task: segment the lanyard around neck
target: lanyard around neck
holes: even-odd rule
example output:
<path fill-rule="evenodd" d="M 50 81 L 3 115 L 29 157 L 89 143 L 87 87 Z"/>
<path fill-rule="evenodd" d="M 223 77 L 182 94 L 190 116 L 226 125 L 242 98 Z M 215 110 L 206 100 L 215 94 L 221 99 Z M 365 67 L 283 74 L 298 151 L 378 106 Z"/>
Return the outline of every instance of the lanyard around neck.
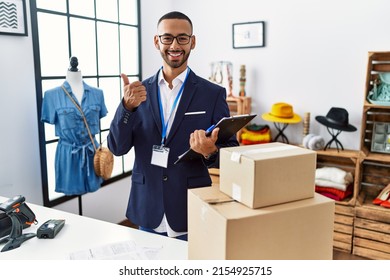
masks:
<path fill-rule="evenodd" d="M 187 72 L 184 80 L 176 97 L 173 104 L 168 117 L 167 121 L 165 122 L 164 118 L 164 114 L 163 109 L 160 93 L 160 86 L 158 86 L 158 98 L 159 102 L 160 114 L 162 125 L 162 136 L 161 145 L 164 145 L 165 140 L 169 121 L 170 120 L 174 110 L 177 105 L 177 104 L 184 89 L 185 84 L 190 71 L 189 67 L 187 67 Z"/>

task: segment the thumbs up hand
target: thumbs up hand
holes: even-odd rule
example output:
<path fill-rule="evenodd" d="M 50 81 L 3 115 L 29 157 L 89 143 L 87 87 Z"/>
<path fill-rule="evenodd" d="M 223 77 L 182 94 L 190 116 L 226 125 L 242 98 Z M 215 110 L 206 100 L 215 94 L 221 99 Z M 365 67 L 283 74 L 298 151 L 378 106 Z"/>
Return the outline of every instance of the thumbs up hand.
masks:
<path fill-rule="evenodd" d="M 147 94 L 145 86 L 139 81 L 137 81 L 130 83 L 128 78 L 125 74 L 121 74 L 122 79 L 124 84 L 124 105 L 127 110 L 132 111 L 139 106 L 142 102 L 146 101 L 147 97 Z"/>

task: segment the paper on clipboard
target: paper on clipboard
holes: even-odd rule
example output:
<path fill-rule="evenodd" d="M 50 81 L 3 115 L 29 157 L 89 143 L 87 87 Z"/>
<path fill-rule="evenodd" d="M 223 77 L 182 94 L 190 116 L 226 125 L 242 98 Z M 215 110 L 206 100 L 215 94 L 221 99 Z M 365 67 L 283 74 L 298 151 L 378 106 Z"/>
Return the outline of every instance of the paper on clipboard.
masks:
<path fill-rule="evenodd" d="M 229 117 L 224 117 L 215 125 L 213 129 L 220 128 L 218 135 L 218 139 L 216 143 L 217 144 L 225 142 L 229 139 L 252 120 L 252 119 L 258 115 L 254 114 L 246 114 L 244 115 L 237 115 Z M 201 155 L 189 148 L 185 153 L 181 154 L 175 162 L 176 164 L 182 161 L 195 159 L 200 157 Z M 211 131 L 205 134 L 208 136 L 211 136 Z"/>

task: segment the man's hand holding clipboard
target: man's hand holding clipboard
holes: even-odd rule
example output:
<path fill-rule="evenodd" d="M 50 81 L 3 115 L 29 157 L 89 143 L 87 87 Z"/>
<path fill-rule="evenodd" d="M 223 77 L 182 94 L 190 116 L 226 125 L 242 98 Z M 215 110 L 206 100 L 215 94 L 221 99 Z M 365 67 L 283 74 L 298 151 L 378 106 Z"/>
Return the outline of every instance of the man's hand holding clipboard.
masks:
<path fill-rule="evenodd" d="M 257 115 L 253 114 L 251 115 L 247 114 L 245 115 L 237 115 L 230 117 L 225 117 L 220 120 L 217 124 L 213 125 L 206 130 L 206 136 L 211 137 L 210 141 L 211 145 L 217 144 L 225 142 L 229 139 L 252 120 Z M 189 160 L 196 158 L 198 158 L 203 155 L 196 152 L 190 148 L 186 152 L 179 156 L 175 163 L 176 164 L 182 161 Z M 213 132 L 217 127 L 219 131 Z M 213 139 L 213 137 L 217 137 L 217 139 Z"/>
<path fill-rule="evenodd" d="M 220 128 L 216 127 L 213 125 L 206 130 L 207 131 L 200 129 L 201 130 L 196 130 L 192 133 L 191 133 L 189 141 L 190 145 L 190 149 L 206 158 L 206 159 L 210 159 L 213 155 L 216 155 L 218 151 L 218 146 L 217 148 L 216 143 L 218 139 L 218 135 Z"/>

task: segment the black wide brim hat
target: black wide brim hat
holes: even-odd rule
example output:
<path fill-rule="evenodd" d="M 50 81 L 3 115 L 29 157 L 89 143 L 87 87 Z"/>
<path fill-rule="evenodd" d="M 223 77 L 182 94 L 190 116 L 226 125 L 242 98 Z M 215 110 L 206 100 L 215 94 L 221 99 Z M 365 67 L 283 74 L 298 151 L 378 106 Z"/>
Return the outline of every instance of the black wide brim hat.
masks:
<path fill-rule="evenodd" d="M 328 127 L 339 130 L 344 131 L 352 132 L 357 130 L 357 128 L 349 123 L 349 115 L 347 111 L 343 108 L 332 107 L 329 111 L 326 116 L 316 116 L 315 119 L 320 123 Z"/>

